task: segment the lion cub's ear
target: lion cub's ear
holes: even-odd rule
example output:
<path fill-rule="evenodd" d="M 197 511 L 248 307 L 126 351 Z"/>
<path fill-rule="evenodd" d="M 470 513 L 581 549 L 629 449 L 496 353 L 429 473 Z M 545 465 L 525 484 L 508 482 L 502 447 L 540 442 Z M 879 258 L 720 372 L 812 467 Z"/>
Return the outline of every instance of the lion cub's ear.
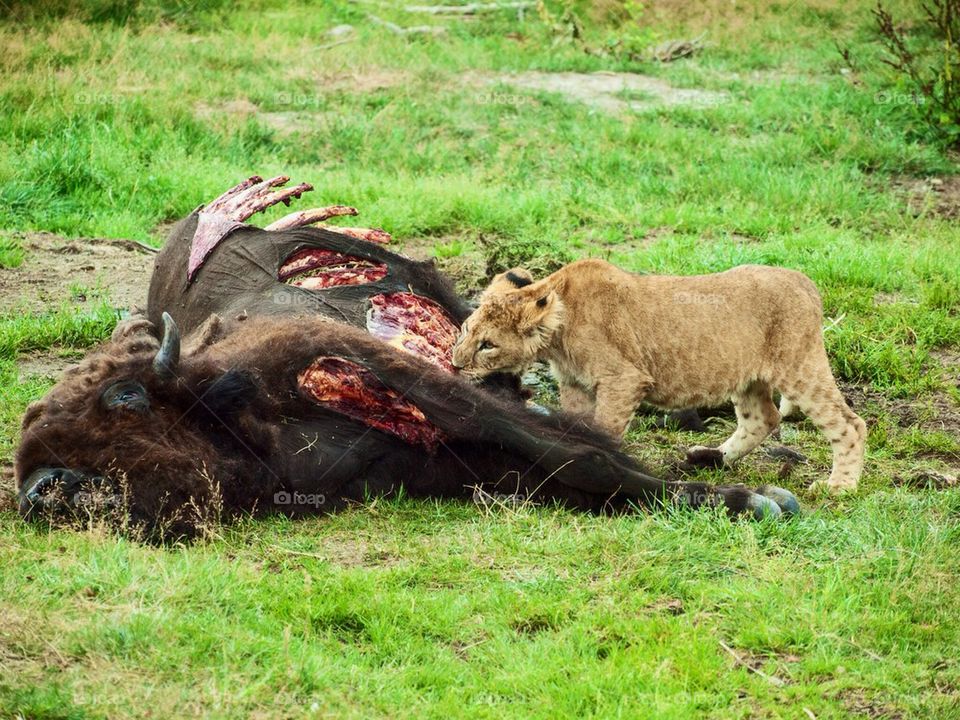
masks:
<path fill-rule="evenodd" d="M 516 267 L 506 271 L 503 275 L 504 279 L 516 288 L 526 287 L 534 282 L 532 274 L 527 270 L 521 267 Z"/>
<path fill-rule="evenodd" d="M 547 291 L 543 288 L 533 288 L 536 292 L 525 291 L 521 296 L 517 325 L 520 333 L 527 336 L 540 335 L 544 340 L 558 328 L 562 319 L 563 305 L 558 293 L 554 290 Z"/>
<path fill-rule="evenodd" d="M 533 277 L 528 271 L 520 267 L 516 267 L 499 274 L 494 277 L 490 284 L 483 292 L 480 297 L 481 303 L 515 290 L 528 286 L 534 282 Z"/>

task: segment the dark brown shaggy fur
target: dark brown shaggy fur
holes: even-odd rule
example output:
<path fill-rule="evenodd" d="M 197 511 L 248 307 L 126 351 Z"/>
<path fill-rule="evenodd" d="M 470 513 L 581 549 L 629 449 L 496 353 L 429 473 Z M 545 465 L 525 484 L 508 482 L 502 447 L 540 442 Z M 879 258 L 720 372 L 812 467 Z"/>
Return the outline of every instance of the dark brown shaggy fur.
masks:
<path fill-rule="evenodd" d="M 153 525 L 167 521 L 176 533 L 190 533 L 188 524 L 168 521 L 186 506 L 213 503 L 211 488 L 218 488 L 227 511 L 310 512 L 335 510 L 348 501 L 403 489 L 413 496 L 468 497 L 479 484 L 489 491 L 517 493 L 592 511 L 624 507 L 632 499 L 654 504 L 668 497 L 696 505 L 721 503 L 736 512 L 745 508 L 751 493 L 744 488 L 710 488 L 700 485 L 662 482 L 645 474 L 629 457 L 618 452 L 607 437 L 568 417 L 541 415 L 496 397 L 413 356 L 400 353 L 362 331 L 321 318 L 253 319 L 221 327 L 214 321 L 188 343 L 175 379 L 162 381 L 150 367 L 158 345 L 144 320 L 119 327 L 114 339 L 69 373 L 44 399 L 31 405 L 24 419 L 23 440 L 15 459 L 18 486 L 38 467 L 60 467 L 87 471 L 127 483 L 133 515 Z M 385 384 L 418 406 L 447 438 L 436 454 L 328 410 L 306 398 L 297 385 L 297 374 L 319 356 L 343 357 L 366 366 Z M 151 405 L 147 413 L 101 407 L 102 391 L 118 380 L 135 380 L 143 384 Z M 320 507 L 275 506 L 272 499 L 279 490 L 321 494 L 326 498 Z"/>

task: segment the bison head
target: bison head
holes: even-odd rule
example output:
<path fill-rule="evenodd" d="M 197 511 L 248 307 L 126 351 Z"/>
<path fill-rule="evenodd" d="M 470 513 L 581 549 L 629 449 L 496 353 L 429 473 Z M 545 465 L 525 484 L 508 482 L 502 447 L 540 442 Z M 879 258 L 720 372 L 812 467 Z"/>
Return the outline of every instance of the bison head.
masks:
<path fill-rule="evenodd" d="M 219 484 L 244 480 L 252 491 L 260 473 L 249 473 L 250 457 L 269 454 L 276 432 L 256 419 L 265 401 L 250 375 L 242 371 L 195 363 L 182 364 L 179 331 L 167 315 L 162 342 L 158 342 L 148 321 L 139 319 L 118 326 L 111 341 L 69 371 L 47 396 L 29 406 L 22 424 L 22 440 L 15 462 L 21 512 L 28 517 L 43 513 L 111 507 L 132 499 L 129 510 L 136 518 L 165 518 L 176 526 L 186 507 L 204 508 Z"/>

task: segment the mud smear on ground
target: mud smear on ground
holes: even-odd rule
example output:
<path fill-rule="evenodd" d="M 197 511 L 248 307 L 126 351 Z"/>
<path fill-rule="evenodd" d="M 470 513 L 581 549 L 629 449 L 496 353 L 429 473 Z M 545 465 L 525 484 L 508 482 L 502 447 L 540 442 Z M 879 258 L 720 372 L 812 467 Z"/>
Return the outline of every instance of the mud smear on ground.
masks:
<path fill-rule="evenodd" d="M 13 465 L 0 465 L 0 512 L 13 511 L 17 510 L 17 502 L 14 481 L 14 470 Z"/>
<path fill-rule="evenodd" d="M 458 235 L 452 236 L 399 239 L 395 238 L 389 249 L 419 261 L 434 260 L 439 270 L 452 280 L 458 293 L 469 298 L 476 297 L 486 286 L 491 276 L 488 271 L 486 255 L 478 247 L 482 242 Z M 446 257 L 437 257 L 437 248 L 447 247 L 457 242 L 464 247 L 459 253 Z"/>
<path fill-rule="evenodd" d="M 132 241 L 99 239 L 68 239 L 49 233 L 14 233 L 27 252 L 24 261 L 18 268 L 0 268 L 0 314 L 19 312 L 37 313 L 64 305 L 85 307 L 103 299 L 121 310 L 145 305 L 148 285 L 155 255 Z"/>

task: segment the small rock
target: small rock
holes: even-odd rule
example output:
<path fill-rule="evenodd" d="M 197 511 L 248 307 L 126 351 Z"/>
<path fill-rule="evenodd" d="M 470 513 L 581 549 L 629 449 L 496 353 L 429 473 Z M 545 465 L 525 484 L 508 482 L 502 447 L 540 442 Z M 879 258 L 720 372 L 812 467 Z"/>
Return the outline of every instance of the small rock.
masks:
<path fill-rule="evenodd" d="M 326 37 L 337 38 L 342 38 L 351 35 L 355 32 L 355 28 L 351 25 L 347 24 L 341 24 L 332 28 L 325 33 Z"/>
<path fill-rule="evenodd" d="M 801 453 L 791 448 L 781 445 L 767 448 L 764 453 L 769 457 L 776 459 L 785 459 L 795 462 L 804 463 L 809 459 Z"/>

